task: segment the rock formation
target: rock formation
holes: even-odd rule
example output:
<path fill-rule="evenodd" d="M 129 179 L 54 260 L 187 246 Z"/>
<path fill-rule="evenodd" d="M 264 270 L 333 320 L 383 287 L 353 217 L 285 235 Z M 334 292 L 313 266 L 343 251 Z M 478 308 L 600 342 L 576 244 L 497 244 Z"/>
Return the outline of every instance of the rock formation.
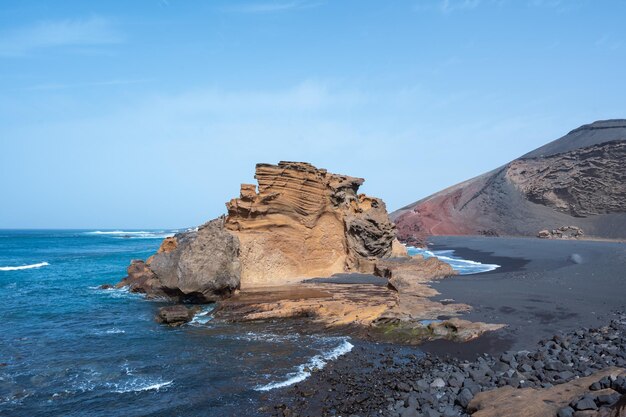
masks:
<path fill-rule="evenodd" d="M 287 284 L 296 282 L 308 277 L 326 277 L 336 273 L 351 272 L 373 272 L 375 261 L 393 256 L 407 256 L 404 247 L 395 239 L 395 226 L 389 219 L 383 200 L 357 193 L 364 179 L 329 173 L 308 163 L 281 162 L 277 165 L 257 164 L 256 171 L 257 186 L 250 184 L 242 184 L 240 196 L 227 203 L 228 215 L 209 222 L 192 231 L 181 233 L 164 240 L 158 252 L 144 262 L 135 260 L 128 269 L 128 276 L 117 286 L 128 286 L 132 291 L 145 293 L 151 296 L 165 296 L 183 301 L 202 302 L 217 300 L 240 288 Z"/>
<path fill-rule="evenodd" d="M 544 239 L 579 239 L 584 237 L 584 232 L 579 227 L 573 226 L 563 226 L 556 229 L 549 230 L 545 229 L 542 230 L 537 233 L 537 237 Z"/>
<path fill-rule="evenodd" d="M 409 257 L 404 247 L 395 237 L 396 231 L 382 200 L 357 193 L 364 179 L 329 173 L 307 163 L 281 162 L 277 165 L 257 164 L 255 177 L 259 185 L 243 184 L 239 196 L 226 203 L 228 214 L 189 231 L 165 239 L 156 253 L 146 261 L 134 260 L 128 268 L 128 275 L 117 286 L 127 286 L 131 291 L 191 303 L 218 301 L 213 313 L 214 319 L 224 321 L 246 321 L 303 318 L 311 325 L 352 330 L 355 334 L 380 340 L 414 343 L 437 338 L 467 340 L 503 326 L 451 318 L 471 309 L 466 304 L 440 303 L 427 298 L 439 294 L 427 283 L 456 273 L 451 266 L 435 258 Z M 182 306 L 161 308 L 156 321 L 178 326 L 190 320 L 193 312 Z M 324 283 L 317 280 L 343 273 L 353 273 L 351 283 L 339 282 L 329 277 Z M 438 321 L 443 315 L 451 320 Z"/>
<path fill-rule="evenodd" d="M 241 287 L 284 284 L 309 277 L 322 277 L 342 272 L 372 272 L 374 260 L 390 257 L 394 249 L 395 227 L 389 219 L 384 202 L 379 199 L 356 193 L 364 179 L 329 173 L 306 163 L 281 162 L 277 165 L 257 164 L 255 177 L 258 182 L 258 193 L 255 186 L 250 184 L 242 184 L 240 197 L 227 203 L 228 213 L 225 227 L 240 241 L 241 277 Z"/>
<path fill-rule="evenodd" d="M 626 120 L 598 121 L 581 127 L 567 135 L 519 158 L 502 167 L 444 190 L 392 213 L 391 217 L 396 223 L 400 240 L 413 244 L 423 244 L 425 237 L 432 235 L 502 235 L 535 236 L 539 230 L 557 229 L 564 224 L 578 227 L 591 237 L 626 239 Z"/>

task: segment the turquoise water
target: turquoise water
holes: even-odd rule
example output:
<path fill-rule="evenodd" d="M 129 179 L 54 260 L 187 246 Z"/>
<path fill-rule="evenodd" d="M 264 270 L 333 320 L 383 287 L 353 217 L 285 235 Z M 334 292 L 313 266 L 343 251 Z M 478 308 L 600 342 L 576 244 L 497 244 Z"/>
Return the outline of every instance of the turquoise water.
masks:
<path fill-rule="evenodd" d="M 96 233 L 90 231 L 0 231 L 0 416 L 252 416 L 262 403 L 264 391 L 289 384 L 307 377 L 307 368 L 334 359 L 351 348 L 348 338 L 300 335 L 281 324 L 232 325 L 212 323 L 209 307 L 190 324 L 174 329 L 156 324 L 153 319 L 156 309 L 166 303 L 150 301 L 121 290 L 99 290 L 98 285 L 120 281 L 131 259 L 146 258 L 157 249 L 161 241 L 170 231 L 141 231 Z"/>

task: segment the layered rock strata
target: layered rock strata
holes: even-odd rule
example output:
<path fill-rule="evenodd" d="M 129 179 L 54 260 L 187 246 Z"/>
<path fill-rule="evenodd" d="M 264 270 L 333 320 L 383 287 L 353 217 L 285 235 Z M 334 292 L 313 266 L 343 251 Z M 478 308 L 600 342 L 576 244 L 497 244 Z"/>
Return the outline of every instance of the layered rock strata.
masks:
<path fill-rule="evenodd" d="M 395 225 L 389 220 L 384 201 L 357 192 L 364 179 L 329 173 L 310 164 L 298 162 L 281 162 L 277 165 L 257 164 L 255 177 L 259 185 L 242 184 L 240 196 L 227 203 L 228 215 L 209 222 L 192 231 L 177 234 L 164 240 L 159 251 L 145 262 L 135 260 L 128 269 L 128 275 L 119 285 L 129 286 L 131 290 L 158 297 L 165 296 L 183 301 L 205 302 L 220 299 L 239 289 L 295 283 L 307 277 L 326 277 L 336 273 L 351 272 L 373 272 L 376 261 L 394 256 L 407 256 L 404 247 L 395 240 Z"/>

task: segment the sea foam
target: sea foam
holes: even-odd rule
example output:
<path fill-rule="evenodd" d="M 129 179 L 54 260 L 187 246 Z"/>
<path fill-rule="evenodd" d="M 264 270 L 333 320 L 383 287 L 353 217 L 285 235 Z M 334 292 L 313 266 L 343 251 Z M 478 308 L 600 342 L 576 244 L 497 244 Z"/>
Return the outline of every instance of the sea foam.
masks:
<path fill-rule="evenodd" d="M 334 360 L 351 351 L 354 346 L 348 341 L 348 338 L 344 338 L 341 344 L 335 348 L 329 351 L 313 357 L 306 363 L 298 366 L 297 371 L 287 374 L 287 379 L 285 380 L 255 387 L 255 390 L 260 391 L 268 391 L 273 389 L 286 387 L 302 381 L 309 377 L 311 374 L 311 369 L 316 368 L 321 369 L 330 361 Z"/>
<path fill-rule="evenodd" d="M 494 264 L 485 264 L 478 262 L 461 258 L 457 256 L 454 256 L 454 250 L 448 250 L 432 251 L 425 249 L 408 246 L 407 248 L 409 255 L 414 255 L 418 254 L 422 255 L 426 258 L 435 257 L 442 261 L 447 263 L 461 275 L 466 275 L 492 271 L 500 267 L 500 265 Z"/>
<path fill-rule="evenodd" d="M 120 393 L 138 392 L 155 390 L 157 391 L 164 387 L 171 385 L 174 381 L 173 380 L 169 381 L 159 382 L 149 381 L 145 381 L 139 379 L 123 384 L 117 384 L 117 387 L 111 392 Z"/>
<path fill-rule="evenodd" d="M 47 262 L 41 262 L 39 263 L 34 264 L 19 266 L 6 266 L 0 267 L 0 271 L 11 271 L 22 270 L 38 268 L 45 266 L 47 266 L 50 264 Z"/>
<path fill-rule="evenodd" d="M 175 235 L 175 231 L 125 231 L 121 230 L 109 231 L 101 231 L 97 231 L 85 232 L 85 234 L 89 235 L 104 236 L 116 238 L 123 238 L 146 239 L 162 239 L 167 237 L 171 237 Z"/>

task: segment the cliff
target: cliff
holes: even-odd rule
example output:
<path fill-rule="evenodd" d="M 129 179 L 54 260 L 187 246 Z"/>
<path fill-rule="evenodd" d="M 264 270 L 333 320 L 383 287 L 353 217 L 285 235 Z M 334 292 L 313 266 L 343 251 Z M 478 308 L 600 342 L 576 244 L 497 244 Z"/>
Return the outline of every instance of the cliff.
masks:
<path fill-rule="evenodd" d="M 577 128 L 565 136 L 492 171 L 449 188 L 402 208 L 391 215 L 397 226 L 400 240 L 414 244 L 422 244 L 430 235 L 496 235 L 535 236 L 542 230 L 556 230 L 563 227 L 575 227 L 581 229 L 587 237 L 621 239 L 626 238 L 626 119 L 597 122 Z"/>
<path fill-rule="evenodd" d="M 395 240 L 395 227 L 389 218 L 383 201 L 357 192 L 364 179 L 329 173 L 310 164 L 299 162 L 281 162 L 277 165 L 257 164 L 255 177 L 259 185 L 242 184 L 240 195 L 226 204 L 228 215 L 200 226 L 197 230 L 178 234 L 165 240 L 158 252 L 145 262 L 135 260 L 129 268 L 128 275 L 119 285 L 129 285 L 132 291 L 190 301 L 214 301 L 238 289 L 294 283 L 310 277 L 325 277 L 342 272 L 361 272 L 372 273 L 377 260 L 399 255 L 406 256 L 406 250 Z"/>

